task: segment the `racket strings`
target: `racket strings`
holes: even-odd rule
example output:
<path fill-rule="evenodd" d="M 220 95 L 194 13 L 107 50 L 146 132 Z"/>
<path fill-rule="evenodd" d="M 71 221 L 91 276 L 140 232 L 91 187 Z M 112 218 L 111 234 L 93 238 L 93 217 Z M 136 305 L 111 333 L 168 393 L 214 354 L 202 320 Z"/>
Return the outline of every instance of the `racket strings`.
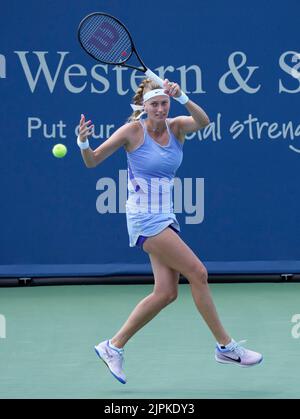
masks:
<path fill-rule="evenodd" d="M 100 61 L 108 63 L 119 63 L 127 61 L 132 51 L 132 42 L 125 28 L 116 21 L 106 16 L 92 16 L 83 23 L 80 29 L 80 39 L 85 49 Z"/>

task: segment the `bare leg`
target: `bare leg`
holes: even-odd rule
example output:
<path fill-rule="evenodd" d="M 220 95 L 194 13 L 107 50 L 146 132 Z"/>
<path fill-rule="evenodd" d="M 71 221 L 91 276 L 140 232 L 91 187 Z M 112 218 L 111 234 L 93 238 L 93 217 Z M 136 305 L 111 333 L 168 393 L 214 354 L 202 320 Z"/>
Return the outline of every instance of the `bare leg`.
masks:
<path fill-rule="evenodd" d="M 147 240 L 144 245 L 144 250 L 150 254 L 159 256 L 160 260 L 167 266 L 183 274 L 189 281 L 193 298 L 198 310 L 210 329 L 218 343 L 225 345 L 232 340 L 225 330 L 220 320 L 211 296 L 207 281 L 207 271 L 202 263 L 192 251 L 181 239 L 175 232 L 170 229 L 165 229 L 162 233 Z"/>
<path fill-rule="evenodd" d="M 112 344 L 119 348 L 124 347 L 128 340 L 139 330 L 151 320 L 166 306 L 176 299 L 179 277 L 179 273 L 161 263 L 160 259 L 154 255 L 149 255 L 151 262 L 154 275 L 155 283 L 154 289 L 152 293 L 141 301 L 135 308 L 123 326 L 111 340 Z"/>
<path fill-rule="evenodd" d="M 199 275 L 196 281 L 191 281 L 189 278 L 191 289 L 192 295 L 197 308 L 200 313 L 210 329 L 219 344 L 226 345 L 232 340 L 226 332 L 220 320 L 211 295 L 210 290 L 206 281 L 207 276 L 206 271 L 203 271 L 202 278 Z M 199 277 L 202 279 L 199 282 Z"/>

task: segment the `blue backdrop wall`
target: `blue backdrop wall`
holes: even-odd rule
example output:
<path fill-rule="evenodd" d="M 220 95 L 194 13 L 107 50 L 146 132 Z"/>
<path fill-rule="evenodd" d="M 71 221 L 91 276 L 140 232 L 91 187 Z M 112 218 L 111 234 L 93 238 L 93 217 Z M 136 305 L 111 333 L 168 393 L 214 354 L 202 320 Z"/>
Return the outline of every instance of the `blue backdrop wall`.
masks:
<path fill-rule="evenodd" d="M 208 266 L 211 272 L 294 272 L 300 270 L 299 176 L 300 144 L 299 96 L 300 90 L 299 1 L 287 0 L 284 8 L 269 0 L 245 2 L 234 0 L 171 0 L 159 1 L 115 0 L 76 2 L 70 0 L 28 1 L 2 1 L 0 35 L 0 137 L 1 145 L 0 272 L 1 276 L 18 275 L 102 274 L 150 272 L 147 255 L 137 249 L 129 248 L 124 207 L 126 196 L 126 154 L 121 149 L 96 169 L 86 170 L 76 143 L 76 129 L 82 112 L 95 123 L 95 137 L 89 141 L 94 149 L 123 123 L 131 112 L 130 103 L 141 74 L 130 70 L 102 65 L 88 57 L 80 48 L 76 35 L 78 24 L 84 16 L 94 11 L 104 11 L 116 16 L 127 25 L 146 64 L 157 73 L 181 84 L 190 97 L 204 108 L 212 122 L 209 127 L 190 137 L 185 143 L 183 164 L 177 174 L 176 189 L 176 213 L 182 229 L 182 237 Z M 56 143 L 65 143 L 69 152 L 64 159 L 56 159 L 50 151 Z M 170 116 L 186 113 L 185 108 L 173 102 Z"/>

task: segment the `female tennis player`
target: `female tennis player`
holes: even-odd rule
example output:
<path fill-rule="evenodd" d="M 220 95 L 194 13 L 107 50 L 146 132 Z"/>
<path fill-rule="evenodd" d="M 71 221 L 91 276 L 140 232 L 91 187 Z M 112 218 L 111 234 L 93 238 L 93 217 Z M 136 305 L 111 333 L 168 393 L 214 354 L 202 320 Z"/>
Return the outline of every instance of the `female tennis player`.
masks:
<path fill-rule="evenodd" d="M 139 303 L 119 331 L 110 339 L 102 342 L 95 346 L 96 353 L 106 364 L 116 379 L 125 385 L 126 379 L 123 369 L 124 346 L 132 336 L 152 319 L 165 307 L 176 299 L 180 272 L 188 280 L 196 307 L 209 327 L 217 342 L 215 350 L 215 358 L 217 362 L 249 367 L 260 363 L 263 358 L 261 354 L 242 347 L 240 343 L 234 341 L 224 328 L 218 316 L 208 285 L 206 268 L 196 255 L 180 237 L 180 228 L 173 210 L 172 196 L 173 182 L 177 170 L 182 162 L 184 141 L 186 134 L 196 132 L 211 123 L 204 110 L 185 95 L 178 84 L 165 80 L 163 89 L 149 79 L 145 79 L 138 88 L 132 106 L 134 111 L 128 122 L 121 127 L 107 140 L 94 151 L 89 146 L 88 137 L 92 134 L 94 126 L 82 114 L 77 142 L 80 148 L 84 162 L 88 168 L 94 168 L 123 146 L 126 150 L 128 162 L 128 197 L 126 205 L 126 213 L 130 247 L 139 246 L 149 255 L 155 282 L 153 292 Z M 174 98 L 184 105 L 190 115 L 168 118 L 170 107 L 170 98 Z M 140 117 L 147 115 L 146 119 Z"/>

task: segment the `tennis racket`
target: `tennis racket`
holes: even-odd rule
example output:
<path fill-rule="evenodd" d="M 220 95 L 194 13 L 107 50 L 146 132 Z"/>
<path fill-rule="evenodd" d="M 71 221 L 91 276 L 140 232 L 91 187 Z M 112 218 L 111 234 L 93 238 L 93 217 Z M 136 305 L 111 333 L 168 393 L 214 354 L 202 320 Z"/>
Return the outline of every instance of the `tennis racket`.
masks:
<path fill-rule="evenodd" d="M 164 81 L 148 68 L 141 59 L 136 49 L 132 38 L 127 28 L 117 18 L 105 13 L 92 13 L 85 17 L 81 22 L 78 29 L 78 39 L 83 49 L 92 57 L 99 62 L 111 65 L 123 66 L 141 71 L 148 77 L 154 81 L 162 88 Z M 127 63 L 134 53 L 141 66 L 140 68 Z"/>

